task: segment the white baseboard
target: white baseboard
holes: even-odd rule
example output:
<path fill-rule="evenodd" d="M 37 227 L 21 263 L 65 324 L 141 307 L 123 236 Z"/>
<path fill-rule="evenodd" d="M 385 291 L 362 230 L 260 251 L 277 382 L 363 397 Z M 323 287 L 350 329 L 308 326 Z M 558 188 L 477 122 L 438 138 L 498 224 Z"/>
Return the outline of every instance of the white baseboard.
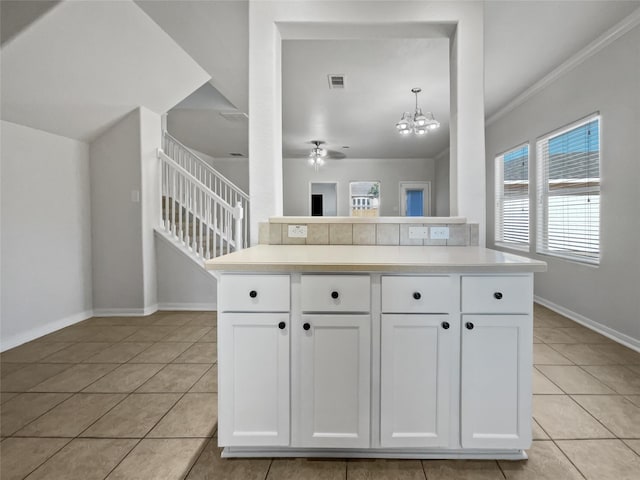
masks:
<path fill-rule="evenodd" d="M 94 309 L 93 312 L 94 316 L 101 317 L 133 316 L 144 316 L 149 315 L 155 313 L 158 309 L 158 305 L 156 304 L 151 306 L 143 308 L 118 308 L 98 309 Z"/>
<path fill-rule="evenodd" d="M 82 321 L 92 317 L 94 314 L 92 310 L 87 310 L 46 324 L 12 336 L 8 338 L 0 338 L 0 351 L 5 351 L 53 332 Z"/>
<path fill-rule="evenodd" d="M 161 303 L 157 306 L 159 311 L 217 311 L 217 303 Z"/>
<path fill-rule="evenodd" d="M 538 296 L 534 296 L 534 301 L 539 304 L 565 316 L 570 319 L 625 346 L 634 350 L 640 352 L 640 340 L 634 338 L 613 329 L 609 327 L 559 305 Z"/>

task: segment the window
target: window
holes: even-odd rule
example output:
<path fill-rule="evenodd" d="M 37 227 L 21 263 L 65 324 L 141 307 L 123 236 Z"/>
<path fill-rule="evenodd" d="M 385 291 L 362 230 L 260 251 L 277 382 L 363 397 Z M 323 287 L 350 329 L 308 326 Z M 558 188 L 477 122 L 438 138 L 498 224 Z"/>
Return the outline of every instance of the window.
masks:
<path fill-rule="evenodd" d="M 529 236 L 529 144 L 518 147 L 496 157 L 495 162 L 495 196 L 496 202 L 495 225 L 495 240 L 496 244 L 515 248 L 528 250 Z"/>
<path fill-rule="evenodd" d="M 590 263 L 599 263 L 600 187 L 600 117 L 596 115 L 562 130 L 550 134 L 537 141 L 538 179 L 537 252 Z"/>
<path fill-rule="evenodd" d="M 350 196 L 351 216 L 368 217 L 375 217 L 379 216 L 380 197 L 380 182 L 375 181 L 371 182 L 361 181 L 363 182 L 350 182 Z"/>

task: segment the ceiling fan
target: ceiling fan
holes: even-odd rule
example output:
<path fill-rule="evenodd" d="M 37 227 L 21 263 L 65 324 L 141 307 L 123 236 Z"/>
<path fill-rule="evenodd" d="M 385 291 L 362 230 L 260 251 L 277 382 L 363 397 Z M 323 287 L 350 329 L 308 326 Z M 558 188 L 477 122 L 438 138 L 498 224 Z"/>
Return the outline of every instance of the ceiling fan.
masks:
<path fill-rule="evenodd" d="M 317 153 L 321 154 L 323 159 L 331 159 L 338 160 L 346 158 L 346 154 L 337 150 L 329 149 L 323 146 L 327 143 L 322 140 L 312 140 L 304 143 L 312 146 L 312 148 L 302 149 L 290 151 L 288 156 L 297 157 L 309 157 L 313 154 Z M 318 150 L 316 153 L 316 148 Z"/>

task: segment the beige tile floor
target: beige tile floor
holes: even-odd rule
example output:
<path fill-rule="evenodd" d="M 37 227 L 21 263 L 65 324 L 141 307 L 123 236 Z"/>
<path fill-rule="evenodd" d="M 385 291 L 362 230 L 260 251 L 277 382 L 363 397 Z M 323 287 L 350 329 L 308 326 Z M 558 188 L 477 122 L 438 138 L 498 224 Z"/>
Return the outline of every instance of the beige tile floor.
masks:
<path fill-rule="evenodd" d="M 263 480 L 294 479 L 404 480 L 581 479 L 640 480 L 640 355 L 613 342 L 545 308 L 536 306 L 534 331 L 533 420 L 534 442 L 527 461 L 312 460 L 300 459 L 221 459 L 215 434 L 217 421 L 216 315 L 209 312 L 160 312 L 147 317 L 123 318 L 93 318 L 1 354 L 0 360 L 0 469 L 1 480 L 24 479 L 125 479 L 156 480 L 169 479 L 208 480 L 234 479 Z"/>

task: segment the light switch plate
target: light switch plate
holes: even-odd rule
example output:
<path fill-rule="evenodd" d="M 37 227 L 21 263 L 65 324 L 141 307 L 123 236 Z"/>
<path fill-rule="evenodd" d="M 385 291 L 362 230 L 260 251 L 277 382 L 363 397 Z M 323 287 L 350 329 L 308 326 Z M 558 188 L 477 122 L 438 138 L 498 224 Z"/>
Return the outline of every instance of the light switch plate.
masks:
<path fill-rule="evenodd" d="M 409 239 L 428 239 L 428 228 L 426 227 L 409 227 Z"/>
<path fill-rule="evenodd" d="M 449 227 L 431 227 L 430 230 L 430 237 L 432 240 L 437 239 L 449 239 Z"/>
<path fill-rule="evenodd" d="M 289 225 L 288 228 L 288 237 L 293 238 L 306 238 L 307 236 L 307 226 L 305 225 Z"/>

